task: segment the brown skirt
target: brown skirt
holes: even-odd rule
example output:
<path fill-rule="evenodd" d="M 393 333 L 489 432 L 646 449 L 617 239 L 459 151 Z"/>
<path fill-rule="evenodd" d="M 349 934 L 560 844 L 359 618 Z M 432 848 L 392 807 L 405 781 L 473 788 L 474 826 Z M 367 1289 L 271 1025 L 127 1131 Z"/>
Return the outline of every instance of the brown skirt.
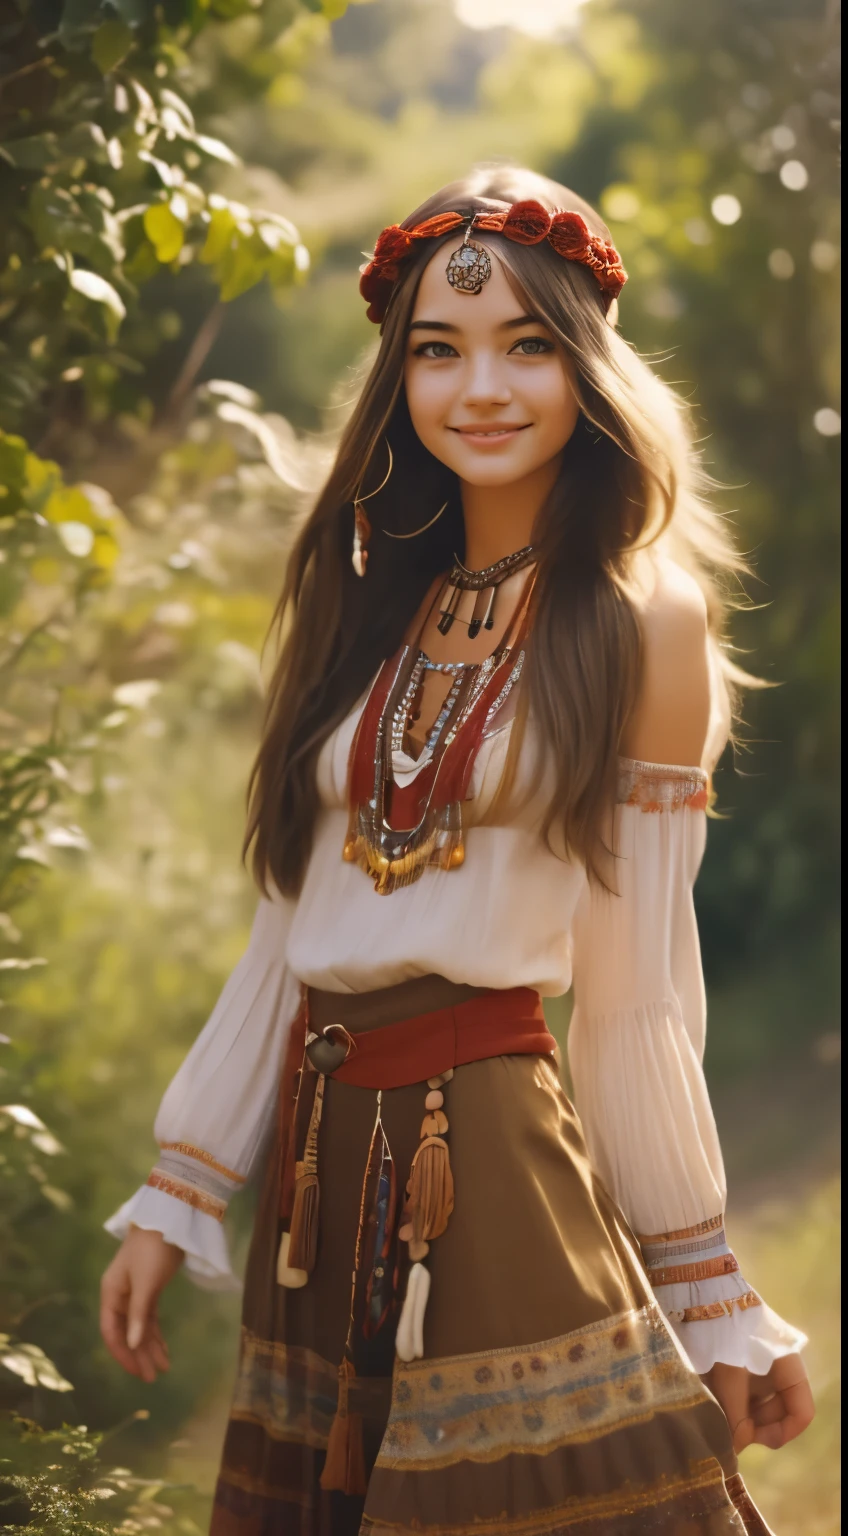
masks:
<path fill-rule="evenodd" d="M 394 1355 L 395 1312 L 371 1341 L 354 1329 L 355 1374 L 348 1409 L 362 1417 L 368 1486 L 365 1498 L 321 1490 L 319 1482 L 338 1398 L 338 1369 L 349 1333 L 351 1284 L 364 1170 L 375 1119 L 376 1092 L 327 1079 L 319 1148 L 320 1236 L 316 1266 L 304 1289 L 286 1290 L 276 1283 L 282 1157 L 277 1144 L 269 1154 L 247 1271 L 239 1367 L 209 1536 L 604 1536 L 768 1536 L 738 1474 L 725 1416 L 688 1362 L 656 1306 L 632 1233 L 589 1162 L 582 1131 L 549 1057 L 500 1056 L 459 1067 L 445 1089 L 456 1203 L 445 1233 L 431 1244 L 428 1262 L 432 1279 L 425 1320 L 424 1358 L 405 1365 Z M 382 1093 L 382 1122 L 397 1166 L 404 1178 L 419 1142 L 423 1093 L 419 1084 Z"/>

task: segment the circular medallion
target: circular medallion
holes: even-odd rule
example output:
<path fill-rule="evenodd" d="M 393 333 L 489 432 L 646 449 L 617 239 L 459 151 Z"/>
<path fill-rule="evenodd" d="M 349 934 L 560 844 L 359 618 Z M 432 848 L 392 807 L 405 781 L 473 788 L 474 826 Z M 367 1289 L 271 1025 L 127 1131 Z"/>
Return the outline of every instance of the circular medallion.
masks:
<path fill-rule="evenodd" d="M 445 271 L 449 283 L 456 291 L 472 294 L 478 294 L 491 275 L 492 268 L 489 253 L 480 245 L 467 238 L 460 247 L 452 253 Z"/>

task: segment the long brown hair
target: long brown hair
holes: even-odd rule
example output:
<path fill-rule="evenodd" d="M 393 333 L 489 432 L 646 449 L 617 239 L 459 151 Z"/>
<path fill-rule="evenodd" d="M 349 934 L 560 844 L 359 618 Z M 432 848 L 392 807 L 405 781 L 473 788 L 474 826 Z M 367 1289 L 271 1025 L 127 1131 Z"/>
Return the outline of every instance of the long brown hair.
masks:
<path fill-rule="evenodd" d="M 552 773 L 552 793 L 542 832 L 560 849 L 599 873 L 614 793 L 619 740 L 636 696 L 641 636 L 631 595 L 637 564 L 658 541 L 697 578 L 706 596 L 710 625 L 726 687 L 734 672 L 716 647 L 724 605 L 714 574 L 739 567 L 725 526 L 700 493 L 702 476 L 692 446 L 684 406 L 608 324 L 599 289 L 588 269 L 560 258 L 546 242 L 530 248 L 487 235 L 529 309 L 541 317 L 574 363 L 581 416 L 564 455 L 561 474 L 533 536 L 540 553 L 533 633 L 522 684 L 512 763 L 529 716 Z M 318 808 L 316 765 L 321 746 L 358 701 L 383 660 L 394 652 L 430 584 L 465 547 L 458 478 L 423 447 L 412 426 L 402 385 L 406 340 L 420 277 L 443 239 L 424 241 L 395 288 L 383 326 L 378 354 L 340 441 L 333 469 L 293 549 L 276 615 L 282 645 L 270 685 L 263 739 L 251 774 L 245 852 L 252 846 L 254 875 L 263 889 L 271 879 L 284 894 L 297 894 L 310 854 Z M 611 238 L 599 215 L 574 193 L 525 169 L 483 167 L 439 191 L 403 221 L 409 227 L 448 209 L 470 214 L 532 197 L 551 210 L 580 211 L 592 231 Z M 385 439 L 391 444 L 395 472 L 368 506 L 374 532 L 364 581 L 352 570 L 353 494 L 378 487 L 386 469 Z M 405 533 L 423 525 L 446 500 L 449 508 L 428 533 L 406 543 L 380 536 L 381 528 Z"/>

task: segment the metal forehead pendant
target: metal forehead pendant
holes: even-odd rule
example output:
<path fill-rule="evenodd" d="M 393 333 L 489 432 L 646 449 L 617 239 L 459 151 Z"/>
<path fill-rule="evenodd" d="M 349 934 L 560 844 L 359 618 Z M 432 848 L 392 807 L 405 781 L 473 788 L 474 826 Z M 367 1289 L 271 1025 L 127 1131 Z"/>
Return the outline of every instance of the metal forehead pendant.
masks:
<path fill-rule="evenodd" d="M 461 246 L 451 254 L 446 270 L 447 280 L 452 287 L 461 293 L 478 294 L 491 275 L 492 270 L 490 257 L 485 248 L 466 237 Z"/>

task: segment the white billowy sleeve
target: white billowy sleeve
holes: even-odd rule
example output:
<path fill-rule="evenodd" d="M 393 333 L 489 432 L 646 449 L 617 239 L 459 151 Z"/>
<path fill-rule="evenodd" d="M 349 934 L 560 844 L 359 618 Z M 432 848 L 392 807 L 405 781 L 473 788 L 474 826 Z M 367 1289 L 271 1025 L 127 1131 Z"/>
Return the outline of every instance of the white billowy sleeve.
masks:
<path fill-rule="evenodd" d="M 658 1301 L 700 1375 L 719 1360 L 765 1375 L 775 1358 L 800 1349 L 806 1338 L 776 1315 L 743 1278 L 723 1231 L 726 1188 L 723 1161 L 703 1071 L 706 1011 L 693 887 L 705 846 L 707 778 L 702 770 L 653 765 L 622 759 L 617 817 L 616 895 L 587 882 L 573 929 L 575 1005 L 569 1035 L 569 1056 L 576 1101 L 592 1159 L 636 1235 Z"/>
<path fill-rule="evenodd" d="M 286 965 L 285 952 L 293 905 L 278 897 L 260 900 L 246 952 L 230 976 L 209 1019 L 165 1093 L 153 1128 L 161 1153 L 145 1185 L 106 1222 L 106 1229 L 121 1240 L 133 1226 L 161 1232 L 166 1240 L 185 1251 L 185 1270 L 195 1282 L 209 1289 L 237 1289 L 222 1224 L 229 1199 L 249 1179 L 263 1148 L 272 1122 L 288 1035 L 299 1007 L 300 987 Z"/>

